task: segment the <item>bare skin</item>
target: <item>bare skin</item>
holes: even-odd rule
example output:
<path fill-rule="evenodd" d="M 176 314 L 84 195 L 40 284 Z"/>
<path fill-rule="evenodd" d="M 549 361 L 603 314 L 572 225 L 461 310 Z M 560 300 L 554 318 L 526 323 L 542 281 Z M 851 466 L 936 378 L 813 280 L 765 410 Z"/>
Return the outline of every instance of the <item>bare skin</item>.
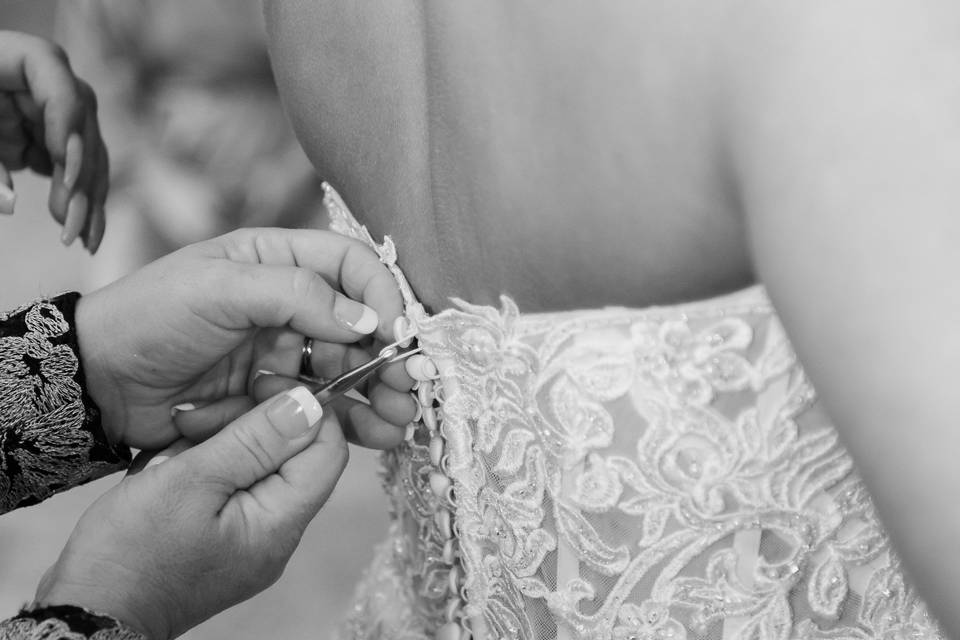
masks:
<path fill-rule="evenodd" d="M 441 4 L 430 4 L 422 17 L 417 3 L 377 4 L 286 2 L 267 5 L 277 70 L 297 131 L 322 175 L 332 182 L 375 235 L 390 232 L 399 244 L 403 265 L 422 299 L 438 310 L 451 294 L 494 304 L 501 292 L 510 293 L 525 310 L 577 308 L 607 304 L 645 305 L 701 297 L 741 287 L 753 280 L 742 224 L 725 192 L 725 178 L 717 169 L 711 119 L 713 82 L 701 51 L 683 52 L 688 72 L 675 77 L 649 72 L 688 44 L 650 27 L 633 3 L 622 2 L 615 12 L 630 14 L 630 20 L 598 14 L 575 2 L 545 17 L 535 3 L 501 3 L 494 12 L 477 2 L 451 12 Z M 670 10 L 663 18 L 681 24 L 692 7 Z M 649 55 L 632 56 L 632 42 L 648 42 Z M 630 220 L 631 233 L 623 234 L 623 221 Z M 613 37 L 591 37 L 614 29 Z M 525 36 L 535 26 L 536 39 Z"/>
<path fill-rule="evenodd" d="M 389 233 L 397 240 L 405 269 L 422 300 L 439 310 L 452 294 L 487 304 L 506 291 L 527 311 L 668 303 L 721 293 L 763 280 L 821 396 L 856 460 L 904 561 L 948 633 L 959 634 L 960 510 L 942 497 L 960 495 L 960 465 L 955 464 L 960 401 L 955 379 L 960 367 L 960 289 L 947 274 L 960 273 L 960 8 L 944 1 L 846 0 L 826 4 L 743 1 L 633 0 L 588 3 L 527 1 L 328 3 L 311 0 L 267 0 L 265 6 L 274 63 L 286 104 L 309 156 L 376 236 Z"/>

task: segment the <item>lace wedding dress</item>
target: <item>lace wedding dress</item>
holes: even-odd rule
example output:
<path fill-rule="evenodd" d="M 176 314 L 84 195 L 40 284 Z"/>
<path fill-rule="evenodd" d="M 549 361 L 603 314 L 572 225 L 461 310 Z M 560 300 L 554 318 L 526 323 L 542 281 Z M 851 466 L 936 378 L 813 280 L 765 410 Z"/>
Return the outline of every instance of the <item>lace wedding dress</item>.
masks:
<path fill-rule="evenodd" d="M 455 308 L 431 316 L 415 299 L 400 269 L 392 240 L 377 244 L 327 185 L 326 202 L 333 229 L 368 242 L 394 272 L 406 302 L 406 323 L 430 361 L 415 390 L 422 407 L 404 445 L 384 456 L 384 483 L 393 503 L 393 526 L 358 589 L 355 605 L 341 631 L 344 638 L 531 638 L 653 640 L 940 638 L 936 625 L 903 575 L 866 492 L 802 370 L 761 287 L 702 302 L 640 310 L 617 308 L 525 315 L 505 296 L 500 309 L 455 301 Z"/>

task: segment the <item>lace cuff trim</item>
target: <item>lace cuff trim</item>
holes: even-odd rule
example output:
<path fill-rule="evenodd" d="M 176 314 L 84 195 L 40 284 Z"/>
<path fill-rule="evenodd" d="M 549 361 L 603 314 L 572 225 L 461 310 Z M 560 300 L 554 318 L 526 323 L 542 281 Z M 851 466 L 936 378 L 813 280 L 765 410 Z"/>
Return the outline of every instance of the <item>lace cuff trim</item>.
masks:
<path fill-rule="evenodd" d="M 129 448 L 110 445 L 102 428 L 100 410 L 86 392 L 84 374 L 79 362 L 77 338 L 74 328 L 74 313 L 79 294 L 67 293 L 49 300 L 40 300 L 7 314 L 0 314 L 0 513 L 38 503 L 53 494 L 125 468 L 130 460 Z"/>
<path fill-rule="evenodd" d="M 0 640 L 145 640 L 145 636 L 133 630 L 114 618 L 71 605 L 59 605 L 23 611 L 16 617 L 0 622 Z"/>

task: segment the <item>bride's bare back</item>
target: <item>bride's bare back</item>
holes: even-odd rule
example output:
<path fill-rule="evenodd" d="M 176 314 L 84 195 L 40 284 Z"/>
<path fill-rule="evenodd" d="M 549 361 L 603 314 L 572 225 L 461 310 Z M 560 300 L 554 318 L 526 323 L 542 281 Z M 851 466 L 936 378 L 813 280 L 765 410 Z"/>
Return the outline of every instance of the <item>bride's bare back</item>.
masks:
<path fill-rule="evenodd" d="M 278 74 L 303 141 L 323 176 L 333 182 L 375 234 L 391 233 L 403 252 L 404 266 L 423 300 L 440 309 L 453 294 L 478 302 L 493 302 L 501 292 L 511 293 L 525 310 L 580 308 L 611 304 L 642 305 L 702 297 L 744 286 L 753 280 L 741 220 L 716 159 L 720 152 L 714 123 L 718 96 L 710 21 L 692 21 L 689 12 L 703 13 L 702 3 L 681 3 L 651 15 L 651 7 L 631 0 L 604 5 L 572 2 L 422 3 L 328 3 L 311 1 L 269 4 L 268 16 Z"/>
<path fill-rule="evenodd" d="M 960 509 L 942 497 L 960 495 L 960 467 L 955 463 L 960 402 L 955 380 L 960 364 L 960 290 L 953 278 L 960 266 L 960 6 L 945 0 L 844 0 L 822 3 L 751 0 L 638 0 L 540 3 L 524 0 L 336 2 L 273 0 L 265 3 L 277 78 L 301 140 L 322 175 L 333 182 L 375 235 L 392 234 L 400 247 L 404 268 L 421 299 L 439 310 L 452 294 L 485 304 L 507 291 L 528 311 L 622 304 L 637 306 L 707 296 L 749 283 L 755 263 L 803 362 L 863 474 L 910 570 L 950 632 L 960 632 L 960 611 L 954 606 L 960 582 Z"/>

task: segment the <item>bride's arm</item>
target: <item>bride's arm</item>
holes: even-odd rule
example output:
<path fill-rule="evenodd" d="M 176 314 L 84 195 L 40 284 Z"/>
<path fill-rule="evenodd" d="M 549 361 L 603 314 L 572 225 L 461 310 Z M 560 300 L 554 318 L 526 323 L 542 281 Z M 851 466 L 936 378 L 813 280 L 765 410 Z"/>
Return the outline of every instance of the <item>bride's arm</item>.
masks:
<path fill-rule="evenodd" d="M 960 535 L 960 464 L 960 292 L 960 36 L 960 8 L 953 2 L 848 2 L 778 4 L 756 10 L 750 20 L 740 21 L 730 59 L 734 70 L 730 132 L 757 265 L 806 368 L 858 464 L 906 567 L 949 633 L 960 634 L 960 556 L 957 552 Z"/>

